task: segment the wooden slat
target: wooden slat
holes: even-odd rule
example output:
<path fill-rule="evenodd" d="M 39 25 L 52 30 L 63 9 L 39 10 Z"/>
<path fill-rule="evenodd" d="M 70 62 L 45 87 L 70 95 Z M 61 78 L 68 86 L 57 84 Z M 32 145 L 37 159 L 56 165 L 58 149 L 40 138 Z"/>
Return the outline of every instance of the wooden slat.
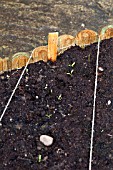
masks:
<path fill-rule="evenodd" d="M 48 38 L 48 60 L 51 60 L 52 62 L 56 61 L 57 57 L 58 45 L 58 32 L 54 32 L 56 33 L 49 33 Z"/>
<path fill-rule="evenodd" d="M 19 57 L 15 58 L 12 60 L 12 70 L 15 69 L 19 68 Z"/>
<path fill-rule="evenodd" d="M 3 71 L 3 60 L 4 59 L 0 58 L 0 72 Z"/>
<path fill-rule="evenodd" d="M 88 45 L 93 44 L 95 41 L 96 43 L 98 39 L 98 35 L 95 31 L 89 30 L 83 30 L 81 31 L 76 35 L 75 40 L 75 44 L 83 48 Z"/>
<path fill-rule="evenodd" d="M 74 36 L 69 35 L 65 34 L 66 35 L 62 35 L 58 37 L 58 55 L 62 53 L 66 50 L 72 46 L 76 45 L 74 43 Z"/>
<path fill-rule="evenodd" d="M 20 56 L 19 58 L 18 65 L 19 69 L 20 68 L 26 65 L 26 64 L 28 60 L 29 59 L 25 56 Z"/>
<path fill-rule="evenodd" d="M 5 59 L 0 58 L 0 71 L 8 71 L 8 58 L 3 58 Z"/>
<path fill-rule="evenodd" d="M 101 40 L 108 39 L 113 37 L 113 25 L 107 25 L 109 26 L 104 26 L 106 27 L 102 28 L 99 35 Z"/>
<path fill-rule="evenodd" d="M 35 49 L 33 53 L 33 62 L 37 62 L 41 60 L 44 60 L 42 61 L 47 62 L 48 58 L 48 47 L 46 46 L 42 46 L 35 48 Z"/>
<path fill-rule="evenodd" d="M 30 55 L 28 54 L 30 53 L 24 52 L 19 52 L 15 54 L 14 54 L 11 59 L 11 69 L 17 69 L 22 67 L 26 65 L 26 63 L 28 60 Z"/>
<path fill-rule="evenodd" d="M 8 58 L 7 57 L 3 59 L 3 71 L 8 71 Z"/>

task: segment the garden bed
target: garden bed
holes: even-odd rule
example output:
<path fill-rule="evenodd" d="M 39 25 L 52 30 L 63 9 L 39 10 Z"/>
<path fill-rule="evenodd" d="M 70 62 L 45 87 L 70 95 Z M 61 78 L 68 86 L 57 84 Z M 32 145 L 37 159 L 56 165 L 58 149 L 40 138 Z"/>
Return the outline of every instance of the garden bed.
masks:
<path fill-rule="evenodd" d="M 42 61 L 29 65 L 27 70 L 19 86 L 3 119 L 0 129 L 0 170 L 11 170 L 55 170 L 87 170 L 88 168 L 90 146 L 91 126 L 93 103 L 94 86 L 95 78 L 97 47 L 97 43 L 95 43 L 83 49 L 77 46 L 72 47 L 59 56 L 55 63 L 49 62 L 45 63 Z M 113 52 L 113 39 L 112 39 L 102 41 L 100 47 L 99 65 L 100 69 L 98 73 L 98 87 L 97 91 L 96 114 L 93 155 L 92 170 L 112 170 L 113 164 L 113 115 L 112 117 L 113 109 Z M 0 112 L 2 112 L 21 73 L 22 69 L 9 72 L 6 72 L 0 76 L 0 104 L 1 102 Z M 43 145 L 39 139 L 42 134 L 52 136 L 54 140 L 52 145 L 48 147 Z M 41 159 L 38 158 L 41 154 Z"/>

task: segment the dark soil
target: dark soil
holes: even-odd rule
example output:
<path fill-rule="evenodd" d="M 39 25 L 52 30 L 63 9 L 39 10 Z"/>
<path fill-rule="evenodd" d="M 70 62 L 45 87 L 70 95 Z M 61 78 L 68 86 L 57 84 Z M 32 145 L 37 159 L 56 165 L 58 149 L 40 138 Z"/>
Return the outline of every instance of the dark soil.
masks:
<path fill-rule="evenodd" d="M 76 46 L 68 50 L 58 58 L 57 62 L 53 63 L 49 62 L 45 63 L 41 61 L 37 63 L 29 65 L 27 70 L 19 86 L 3 119 L 0 129 L 0 170 L 76 170 L 88 170 L 90 145 L 92 113 L 93 105 L 93 99 L 95 76 L 95 71 L 97 47 L 97 43 L 83 49 Z M 99 70 L 96 110 L 96 114 L 93 155 L 93 166 L 92 170 L 113 170 L 113 89 L 113 43 L 113 39 L 106 40 L 101 43 L 99 61 L 99 66 L 105 70 L 101 72 Z M 22 69 L 9 72 L 7 72 L 0 76 L 0 95 L 1 93 L 0 102 L 0 112 L 1 114 L 21 73 Z M 39 141 L 39 137 L 43 134 L 49 135 L 54 138 L 53 146 L 46 147 Z M 40 163 L 38 160 L 38 156 L 42 154 L 42 159 Z M 110 105 L 108 105 L 109 101 L 111 101 Z"/>

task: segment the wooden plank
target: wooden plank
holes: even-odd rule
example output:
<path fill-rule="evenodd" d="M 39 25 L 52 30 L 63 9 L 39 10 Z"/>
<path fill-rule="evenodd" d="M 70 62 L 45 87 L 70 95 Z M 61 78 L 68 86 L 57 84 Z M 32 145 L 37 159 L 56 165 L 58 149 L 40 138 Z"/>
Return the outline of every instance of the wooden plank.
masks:
<path fill-rule="evenodd" d="M 44 60 L 42 61 L 47 62 L 48 58 L 48 47 L 46 46 L 42 46 L 35 48 L 35 49 L 33 53 L 33 62 L 37 62 L 41 60 Z"/>
<path fill-rule="evenodd" d="M 75 40 L 75 44 L 83 48 L 88 45 L 92 44 L 98 41 L 98 35 L 95 31 L 89 30 L 83 30 L 81 31 L 76 35 Z"/>
<path fill-rule="evenodd" d="M 48 38 L 48 60 L 51 60 L 52 62 L 56 61 L 57 57 L 58 45 L 58 32 L 53 32 L 55 33 L 49 33 Z"/>
<path fill-rule="evenodd" d="M 17 69 L 19 66 L 19 57 L 15 58 L 12 60 L 12 70 L 15 69 Z"/>
<path fill-rule="evenodd" d="M 3 71 L 8 71 L 8 58 L 7 57 L 3 59 Z"/>
<path fill-rule="evenodd" d="M 22 67 L 25 66 L 27 61 L 28 61 L 29 57 L 29 53 L 25 52 L 19 52 L 15 54 L 14 54 L 11 59 L 11 69 L 17 69 Z"/>
<path fill-rule="evenodd" d="M 107 25 L 109 26 L 104 26 L 106 27 L 102 28 L 99 34 L 101 40 L 108 39 L 113 37 L 113 25 Z"/>
<path fill-rule="evenodd" d="M 0 58 L 0 72 L 3 71 L 3 60 L 4 59 Z"/>
<path fill-rule="evenodd" d="M 66 35 L 62 35 L 58 37 L 58 55 L 62 53 L 66 50 L 72 46 L 76 45 L 74 43 L 74 38 L 75 40 L 74 36 L 69 35 L 65 34 Z"/>
<path fill-rule="evenodd" d="M 18 68 L 21 68 L 26 65 L 28 58 L 25 56 L 20 56 L 18 62 Z"/>

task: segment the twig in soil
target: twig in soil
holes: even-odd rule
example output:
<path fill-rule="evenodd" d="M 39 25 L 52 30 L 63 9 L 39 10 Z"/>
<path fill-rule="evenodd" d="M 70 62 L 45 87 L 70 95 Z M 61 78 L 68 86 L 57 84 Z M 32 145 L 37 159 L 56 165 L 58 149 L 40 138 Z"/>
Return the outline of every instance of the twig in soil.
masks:
<path fill-rule="evenodd" d="M 0 126 L 2 126 L 1 120 L 2 122 L 3 116 L 4 116 L 7 109 L 12 99 L 12 98 L 15 93 L 16 89 L 17 89 L 20 82 L 25 72 L 30 61 L 32 57 L 32 55 L 35 49 L 34 49 L 31 54 L 31 55 L 28 60 L 25 67 L 24 68 L 24 69 L 21 74 L 19 79 L 18 80 L 16 85 L 7 103 L 5 107 L 1 116 L 0 117 Z"/>
<path fill-rule="evenodd" d="M 91 60 L 91 54 L 89 54 L 88 57 L 88 62 L 92 61 Z"/>
<path fill-rule="evenodd" d="M 90 151 L 89 166 L 89 170 L 93 169 L 92 168 L 92 157 L 93 145 L 94 131 L 95 116 L 95 110 L 96 100 L 97 86 L 98 72 L 98 66 L 99 58 L 100 44 L 100 36 L 98 39 L 98 48 L 97 53 L 96 68 L 96 72 L 95 81 L 94 96 L 93 111 L 92 123 L 91 136 Z"/>

